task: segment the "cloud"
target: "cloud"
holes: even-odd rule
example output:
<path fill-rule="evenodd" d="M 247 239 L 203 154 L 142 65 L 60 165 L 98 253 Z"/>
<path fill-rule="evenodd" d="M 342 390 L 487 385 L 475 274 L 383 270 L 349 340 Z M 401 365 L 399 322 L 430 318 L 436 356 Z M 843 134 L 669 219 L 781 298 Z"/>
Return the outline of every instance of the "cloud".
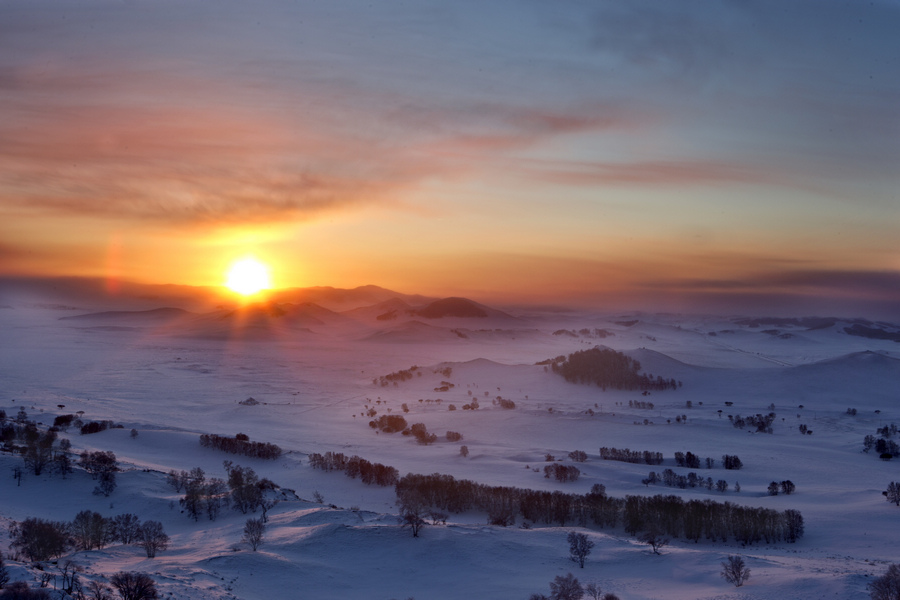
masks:
<path fill-rule="evenodd" d="M 841 270 L 827 269 L 815 270 L 811 269 L 801 270 L 788 269 L 783 271 L 758 272 L 734 279 L 689 279 L 669 281 L 644 282 L 646 287 L 669 287 L 681 289 L 734 290 L 775 292 L 792 291 L 796 293 L 814 293 L 819 292 L 835 296 L 877 297 L 884 299 L 893 298 L 900 302 L 900 271 Z"/>
<path fill-rule="evenodd" d="M 198 106 L 168 102 L 177 84 L 160 77 L 160 84 L 169 86 L 166 93 L 131 103 L 92 96 L 86 99 L 57 90 L 50 99 L 28 105 L 28 99 L 43 95 L 43 90 L 31 88 L 19 102 L 4 107 L 7 118 L 0 125 L 0 202 L 49 211 L 178 222 L 278 219 L 286 215 L 299 218 L 357 203 L 378 201 L 425 175 L 421 159 L 407 152 L 387 152 L 379 140 L 347 136 L 340 132 L 317 127 L 314 115 L 308 115 L 309 121 L 258 112 L 251 107 L 214 103 Z"/>
<path fill-rule="evenodd" d="M 785 3 L 774 0 L 745 0 L 710 4 L 699 2 L 665 3 L 653 2 L 599 3 L 593 12 L 588 48 L 618 64 L 622 73 L 612 84 L 626 85 L 635 103 L 664 108 L 698 125 L 733 132 L 733 144 L 744 146 L 759 156 L 773 155 L 820 177 L 873 176 L 892 177 L 900 144 L 900 122 L 895 117 L 900 95 L 900 63 L 886 58 L 898 49 L 895 32 L 900 25 L 900 5 L 892 1 L 857 3 L 836 0 Z"/>
<path fill-rule="evenodd" d="M 314 80 L 299 93 L 296 86 L 264 81 L 191 78 L 191 72 L 142 62 L 135 66 L 114 59 L 94 62 L 82 70 L 25 64 L 0 72 L 0 85 L 9 92 L 0 97 L 0 107 L 8 118 L 0 122 L 0 202 L 49 212 L 178 223 L 244 222 L 310 218 L 328 212 L 371 203 L 397 204 L 400 194 L 424 181 L 461 176 L 495 164 L 503 153 L 526 148 L 567 133 L 628 129 L 638 121 L 633 113 L 612 105 L 589 105 L 566 109 L 525 102 L 510 105 L 482 100 L 457 104 L 426 98 L 400 100 L 394 91 L 346 88 L 343 83 Z"/>
<path fill-rule="evenodd" d="M 778 176 L 770 170 L 748 164 L 710 160 L 662 160 L 623 162 L 553 161 L 531 160 L 519 162 L 519 169 L 525 174 L 533 178 L 561 184 L 587 186 L 612 185 L 695 185 L 728 182 L 737 183 L 772 183 L 779 180 Z"/>

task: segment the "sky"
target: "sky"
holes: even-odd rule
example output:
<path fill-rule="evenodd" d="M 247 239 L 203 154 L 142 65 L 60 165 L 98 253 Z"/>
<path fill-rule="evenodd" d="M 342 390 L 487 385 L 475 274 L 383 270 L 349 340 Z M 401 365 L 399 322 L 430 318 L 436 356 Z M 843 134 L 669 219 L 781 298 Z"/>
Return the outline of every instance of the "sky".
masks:
<path fill-rule="evenodd" d="M 900 314 L 900 1 L 536 1 L 264 0 L 260 2 L 169 0 L 92 1 L 0 0 L 0 274 L 23 276 L 79 276 L 194 285 L 222 285 L 229 263 L 250 255 L 268 264 L 275 287 L 379 285 L 408 293 L 469 296 L 483 301 L 684 311 L 706 309 L 777 312 Z"/>

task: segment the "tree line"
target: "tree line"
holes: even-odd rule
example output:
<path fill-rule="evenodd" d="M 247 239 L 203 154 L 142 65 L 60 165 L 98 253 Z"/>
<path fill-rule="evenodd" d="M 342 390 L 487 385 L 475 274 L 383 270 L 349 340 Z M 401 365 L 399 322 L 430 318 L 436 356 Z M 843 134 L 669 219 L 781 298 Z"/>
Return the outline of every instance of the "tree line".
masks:
<path fill-rule="evenodd" d="M 720 479 L 714 483 L 712 477 L 708 477 L 704 478 L 699 476 L 694 472 L 690 472 L 686 475 L 682 475 L 678 474 L 671 469 L 665 469 L 661 474 L 651 471 L 647 477 L 642 479 L 642 483 L 647 486 L 654 484 L 662 484 L 669 487 L 676 487 L 681 489 L 703 487 L 710 491 L 715 487 L 716 490 L 723 493 L 728 490 L 728 485 L 727 481 Z M 740 492 L 741 488 L 737 481 L 734 487 L 736 492 Z"/>
<path fill-rule="evenodd" d="M 602 485 L 596 483 L 589 493 L 583 495 L 505 487 L 490 486 L 441 474 L 426 475 L 408 474 L 396 483 L 396 493 L 402 504 L 410 504 L 412 498 L 422 505 L 458 514 L 473 509 L 486 512 L 489 516 L 506 513 L 519 514 L 528 521 L 564 526 L 568 523 L 615 528 L 619 522 L 630 535 L 657 530 L 673 537 L 680 537 L 697 542 L 702 536 L 711 541 L 727 541 L 731 539 L 744 544 L 752 544 L 763 540 L 767 543 L 782 541 L 794 542 L 803 535 L 804 526 L 801 514 L 795 510 L 777 511 L 773 509 L 746 507 L 727 502 L 722 503 L 709 500 L 684 500 L 676 495 L 627 496 L 623 499 L 607 496 Z"/>
<path fill-rule="evenodd" d="M 638 464 L 645 463 L 651 465 L 662 464 L 664 455 L 660 452 L 646 451 L 633 451 L 627 448 L 622 449 L 605 447 L 599 449 L 601 459 L 617 461 Z"/>
<path fill-rule="evenodd" d="M 155 557 L 158 551 L 167 549 L 169 540 L 160 522 L 149 520 L 141 523 L 136 515 L 128 513 L 109 518 L 104 517 L 96 512 L 85 510 L 78 513 L 71 522 L 59 522 L 35 518 L 28 518 L 20 522 L 14 522 L 9 529 L 12 548 L 31 561 L 46 561 L 52 558 L 58 558 L 70 549 L 87 550 L 101 549 L 110 544 L 118 541 L 124 544 L 134 543 L 144 549 L 149 559 Z"/>
<path fill-rule="evenodd" d="M 419 368 L 413 364 L 409 369 L 401 370 L 373 379 L 373 384 L 380 385 L 381 387 L 385 387 L 392 383 L 396 385 L 397 383 L 409 380 L 413 378 L 413 374 L 417 372 Z M 421 377 L 421 371 L 417 374 Z"/>
<path fill-rule="evenodd" d="M 377 463 L 373 463 L 355 455 L 348 458 L 342 453 L 327 452 L 323 454 L 315 453 L 309 455 L 308 459 L 310 467 L 326 471 L 343 471 L 349 478 L 358 478 L 364 483 L 370 485 L 388 486 L 395 485 L 399 480 L 399 473 L 396 468 Z"/>
<path fill-rule="evenodd" d="M 602 528 L 615 528 L 620 523 L 631 536 L 641 533 L 663 534 L 695 541 L 703 537 L 711 541 L 727 541 L 731 539 L 744 544 L 785 541 L 792 543 L 804 535 L 804 524 L 801 512 L 791 509 L 780 512 L 773 509 L 740 506 L 729 502 L 722 503 L 707 499 L 686 501 L 676 495 L 627 496 L 623 499 L 608 496 L 602 484 L 594 484 L 589 493 L 583 495 L 500 486 L 492 486 L 436 473 L 431 475 L 409 474 L 395 481 L 395 491 L 399 503 L 414 522 L 419 524 L 428 510 L 455 513 L 477 510 L 487 513 L 489 523 L 508 525 L 514 523 L 516 514 L 533 523 L 557 524 L 562 527 L 569 523 L 585 526 L 589 523 Z M 342 470 L 352 477 L 351 464 L 372 464 L 356 456 L 348 459 L 342 453 L 310 454 L 310 466 L 327 471 Z M 396 468 L 376 465 L 396 477 Z M 376 483 L 373 477 L 369 483 Z"/>

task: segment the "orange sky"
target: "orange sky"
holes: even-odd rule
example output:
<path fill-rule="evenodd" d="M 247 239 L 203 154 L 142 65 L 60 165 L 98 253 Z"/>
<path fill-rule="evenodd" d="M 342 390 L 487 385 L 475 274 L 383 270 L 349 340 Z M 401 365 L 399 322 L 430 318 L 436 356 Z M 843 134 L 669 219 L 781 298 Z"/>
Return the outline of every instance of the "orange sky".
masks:
<path fill-rule="evenodd" d="M 275 286 L 355 286 L 371 283 L 411 293 L 470 296 L 495 301 L 690 309 L 729 301 L 778 313 L 779 303 L 864 310 L 900 304 L 898 169 L 900 162 L 900 65 L 883 58 L 899 51 L 900 7 L 881 1 L 862 7 L 827 1 L 813 8 L 756 1 L 707 9 L 598 2 L 594 6 L 456 3 L 380 4 L 282 2 L 163 5 L 150 2 L 82 6 L 41 1 L 0 6 L 0 21 L 9 24 L 0 46 L 0 274 L 75 275 L 197 285 L 221 285 L 230 262 L 251 254 L 270 265 Z"/>

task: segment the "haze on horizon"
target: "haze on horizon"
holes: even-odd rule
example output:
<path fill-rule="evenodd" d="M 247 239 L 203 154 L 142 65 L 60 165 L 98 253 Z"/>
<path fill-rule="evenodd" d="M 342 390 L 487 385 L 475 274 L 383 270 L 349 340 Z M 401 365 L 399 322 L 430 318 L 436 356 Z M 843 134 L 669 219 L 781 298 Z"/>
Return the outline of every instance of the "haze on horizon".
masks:
<path fill-rule="evenodd" d="M 759 1 L 715 3 L 520 2 L 338 2 L 182 3 L 40 0 L 0 3 L 0 274 L 8 276 L 72 276 L 200 286 L 221 285 L 231 262 L 252 255 L 270 265 L 274 287 L 377 285 L 410 293 L 469 296 L 483 301 L 653 308 L 676 311 L 709 308 L 782 312 L 899 314 L 900 286 L 898 239 L 900 171 L 900 3 L 884 0 L 868 3 Z"/>

